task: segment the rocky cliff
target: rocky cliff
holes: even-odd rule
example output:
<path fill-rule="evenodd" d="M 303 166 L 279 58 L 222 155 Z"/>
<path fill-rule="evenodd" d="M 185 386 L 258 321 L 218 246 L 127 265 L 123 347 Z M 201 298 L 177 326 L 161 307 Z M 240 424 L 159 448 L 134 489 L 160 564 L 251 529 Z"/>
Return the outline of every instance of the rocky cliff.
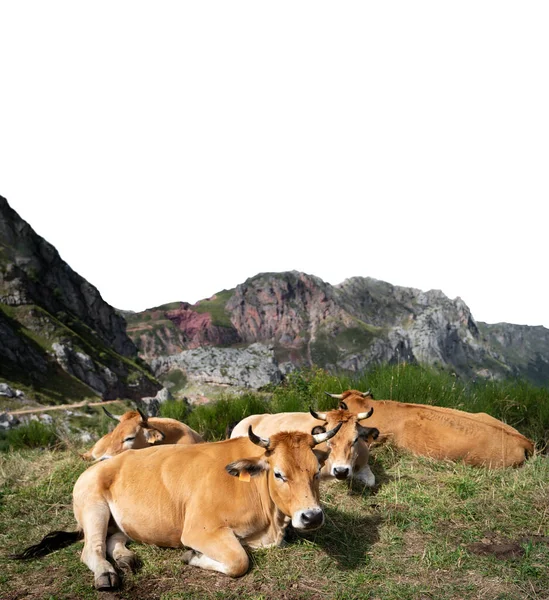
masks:
<path fill-rule="evenodd" d="M 102 299 L 97 289 L 70 268 L 61 258 L 55 248 L 36 233 L 9 205 L 5 198 L 0 197 L 0 359 L 0 378 L 33 388 L 34 394 L 61 401 L 65 396 L 78 397 L 98 395 L 104 398 L 128 397 L 136 398 L 153 393 L 159 388 L 147 365 L 139 362 L 135 345 L 127 335 L 125 319 Z"/>
<path fill-rule="evenodd" d="M 290 362 L 295 365 L 317 365 L 333 370 L 359 371 L 374 363 L 406 361 L 433 365 L 449 369 L 467 378 L 522 376 L 538 384 L 549 383 L 549 330 L 542 328 L 523 328 L 512 325 L 491 325 L 476 323 L 468 307 L 460 298 L 450 299 L 438 290 L 426 291 L 396 286 L 370 278 L 354 277 L 334 287 L 313 276 L 296 272 L 260 274 L 229 290 L 193 305 L 178 303 L 135 314 L 128 320 L 128 332 L 147 361 L 163 356 L 174 355 L 193 348 L 238 345 L 260 342 L 273 347 L 276 360 L 280 363 Z"/>

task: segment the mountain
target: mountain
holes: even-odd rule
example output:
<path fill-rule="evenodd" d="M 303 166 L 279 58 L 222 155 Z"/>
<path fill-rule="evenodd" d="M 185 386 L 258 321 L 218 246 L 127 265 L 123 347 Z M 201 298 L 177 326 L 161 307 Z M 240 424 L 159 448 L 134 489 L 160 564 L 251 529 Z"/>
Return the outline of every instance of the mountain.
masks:
<path fill-rule="evenodd" d="M 475 321 L 468 307 L 460 298 L 450 299 L 438 290 L 423 291 L 416 289 L 396 286 L 367 277 L 353 277 L 334 287 L 312 275 L 293 271 L 281 273 L 263 273 L 249 279 L 232 290 L 225 290 L 194 305 L 178 302 L 127 315 L 127 331 L 145 360 L 166 366 L 167 362 L 158 359 L 201 347 L 240 347 L 260 342 L 273 347 L 277 362 L 304 366 L 317 365 L 330 370 L 360 371 L 372 364 L 403 361 L 421 363 L 448 369 L 465 378 L 523 377 L 540 386 L 549 383 L 549 330 L 542 327 L 530 327 L 507 324 L 491 325 Z"/>
<path fill-rule="evenodd" d="M 36 233 L 9 205 L 6 199 L 0 196 L 0 379 L 32 391 L 34 397 L 48 400 L 61 401 L 67 397 L 80 398 L 96 395 L 106 399 L 121 397 L 136 398 L 156 393 L 160 386 L 151 373 L 148 365 L 138 358 L 136 347 L 126 333 L 125 319 L 105 302 L 96 288 L 75 272 L 62 260 L 55 248 Z"/>

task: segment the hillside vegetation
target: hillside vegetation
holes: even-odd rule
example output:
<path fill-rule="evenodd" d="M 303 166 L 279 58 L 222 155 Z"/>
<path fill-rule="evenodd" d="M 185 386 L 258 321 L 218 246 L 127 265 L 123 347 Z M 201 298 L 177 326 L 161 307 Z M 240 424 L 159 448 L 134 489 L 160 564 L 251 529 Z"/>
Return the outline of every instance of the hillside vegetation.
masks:
<path fill-rule="evenodd" d="M 225 395 L 218 402 L 188 410 L 183 402 L 167 402 L 162 409 L 165 415 L 184 417 L 186 422 L 212 440 L 223 437 L 227 424 L 254 412 L 306 409 L 310 405 L 323 410 L 334 405 L 324 392 L 338 393 L 348 388 L 371 389 L 376 397 L 486 411 L 501 418 L 535 440 L 539 453 L 519 469 L 492 470 L 410 456 L 385 445 L 374 450 L 371 462 L 378 484 L 372 490 L 349 487 L 345 482 L 322 483 L 321 494 L 327 517 L 325 526 L 316 533 L 291 539 L 285 547 L 253 552 L 250 573 L 237 580 L 182 564 L 180 551 L 137 544 L 133 546 L 143 564 L 136 574 L 127 576 L 122 591 L 104 595 L 93 590 L 91 573 L 79 560 L 81 544 L 70 546 L 40 560 L 21 563 L 10 560 L 7 555 L 35 542 L 52 529 L 74 529 L 70 495 L 76 478 L 86 467 L 77 454 L 84 449 L 69 436 L 57 432 L 57 441 L 45 439 L 48 449 L 12 449 L 0 455 L 0 597 L 7 600 L 42 599 L 146 598 L 168 600 L 199 598 L 284 599 L 368 598 L 384 600 L 453 599 L 548 599 L 549 582 L 549 462 L 542 452 L 547 444 L 549 392 L 520 382 L 465 384 L 448 375 L 407 365 L 374 369 L 360 378 L 336 377 L 318 369 L 291 374 L 285 383 L 261 394 Z M 104 433 L 105 420 L 95 420 Z"/>

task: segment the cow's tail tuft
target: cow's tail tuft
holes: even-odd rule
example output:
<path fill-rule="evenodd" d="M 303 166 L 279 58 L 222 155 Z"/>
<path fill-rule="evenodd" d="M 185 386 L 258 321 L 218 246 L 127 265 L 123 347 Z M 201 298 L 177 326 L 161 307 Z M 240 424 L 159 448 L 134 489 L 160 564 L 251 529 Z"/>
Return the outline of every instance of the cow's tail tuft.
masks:
<path fill-rule="evenodd" d="M 84 535 L 82 530 L 72 532 L 60 531 L 54 531 L 49 533 L 38 543 L 27 548 L 20 553 L 10 555 L 10 558 L 17 560 L 26 560 L 43 557 L 52 552 L 70 545 L 84 538 Z"/>

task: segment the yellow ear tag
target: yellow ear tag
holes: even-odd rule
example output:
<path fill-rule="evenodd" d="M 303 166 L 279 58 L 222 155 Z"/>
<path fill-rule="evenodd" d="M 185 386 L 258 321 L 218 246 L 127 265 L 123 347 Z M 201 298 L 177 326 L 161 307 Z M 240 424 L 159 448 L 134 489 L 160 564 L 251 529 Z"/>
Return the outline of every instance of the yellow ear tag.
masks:
<path fill-rule="evenodd" d="M 239 480 L 242 481 L 246 482 L 250 482 L 251 478 L 250 473 L 246 471 L 241 471 L 239 474 Z"/>

